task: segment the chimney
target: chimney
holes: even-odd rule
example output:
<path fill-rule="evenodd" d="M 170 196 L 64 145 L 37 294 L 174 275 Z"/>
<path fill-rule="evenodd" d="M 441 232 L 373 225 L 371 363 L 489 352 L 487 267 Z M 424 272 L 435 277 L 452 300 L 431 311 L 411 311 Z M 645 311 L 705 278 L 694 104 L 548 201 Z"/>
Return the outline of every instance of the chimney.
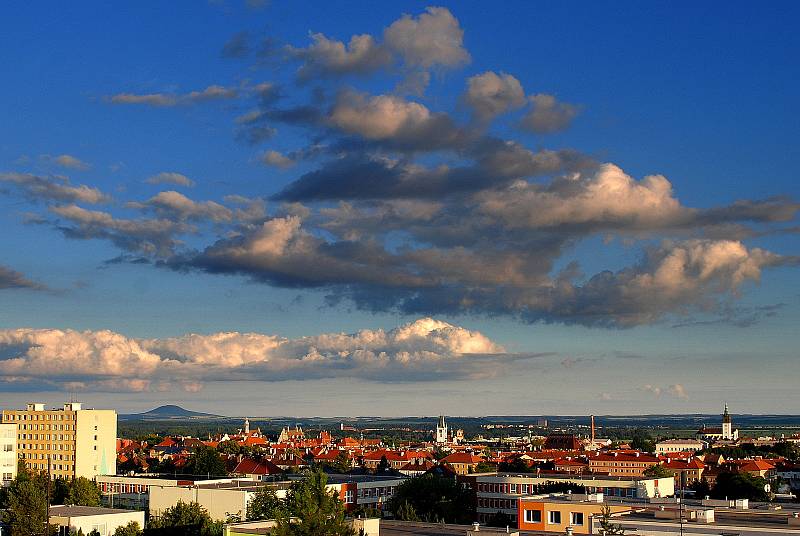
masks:
<path fill-rule="evenodd" d="M 594 415 L 591 415 L 591 439 L 593 445 L 595 442 L 595 424 Z"/>

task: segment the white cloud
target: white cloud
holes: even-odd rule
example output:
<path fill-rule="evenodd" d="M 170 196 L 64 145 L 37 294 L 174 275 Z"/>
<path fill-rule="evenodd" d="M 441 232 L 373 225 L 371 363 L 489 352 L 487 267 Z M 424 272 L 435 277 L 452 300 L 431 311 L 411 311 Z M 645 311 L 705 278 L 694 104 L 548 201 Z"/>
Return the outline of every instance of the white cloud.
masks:
<path fill-rule="evenodd" d="M 232 380 L 257 380 L 272 381 L 327 377 L 356 377 L 389 382 L 417 379 L 435 380 L 443 373 L 451 380 L 494 373 L 491 361 L 502 361 L 506 351 L 481 333 L 429 318 L 423 318 L 391 330 L 363 330 L 353 334 L 335 333 L 292 339 L 271 335 L 231 332 L 206 335 L 193 334 L 167 339 L 134 339 L 109 331 L 84 331 L 49 329 L 24 329 L 0 330 L 0 349 L 11 357 L 0 361 L 0 381 L 44 381 L 63 388 L 64 382 L 98 389 L 157 390 L 165 381 L 192 390 L 204 382 Z"/>
<path fill-rule="evenodd" d="M 199 220 L 210 220 L 216 222 L 224 222 L 231 221 L 234 213 L 228 208 L 213 201 L 197 202 L 176 191 L 163 191 L 144 202 L 131 202 L 126 205 L 133 208 L 150 209 L 161 215 L 180 220 L 194 219 Z"/>
<path fill-rule="evenodd" d="M 200 90 L 196 90 L 185 94 L 165 93 L 136 94 L 132 93 L 122 93 L 113 95 L 107 98 L 108 102 L 113 104 L 132 105 L 142 105 L 158 107 L 169 107 L 179 105 L 184 105 L 216 100 L 227 100 L 237 98 L 239 93 L 236 89 L 217 85 L 212 85 Z"/>
<path fill-rule="evenodd" d="M 387 46 L 400 55 L 407 66 L 425 68 L 438 67 L 456 67 L 470 62 L 470 54 L 463 46 L 463 38 L 464 32 L 458 21 L 448 9 L 440 7 L 428 7 L 425 12 L 416 17 L 406 14 L 387 28 L 384 33 L 384 40 Z"/>
<path fill-rule="evenodd" d="M 91 166 L 89 163 L 85 162 L 74 156 L 67 154 L 63 154 L 53 157 L 46 155 L 42 155 L 46 160 L 50 161 L 63 168 L 82 171 L 90 168 Z"/>
<path fill-rule="evenodd" d="M 538 94 L 531 97 L 532 109 L 523 118 L 520 125 L 524 128 L 540 134 L 546 134 L 558 132 L 567 128 L 578 114 L 580 110 L 578 106 L 571 104 L 558 101 L 555 96 L 546 94 Z"/>
<path fill-rule="evenodd" d="M 525 95 L 521 84 L 514 76 L 504 73 L 499 74 L 490 71 L 468 78 L 468 87 L 464 99 L 465 103 L 471 107 L 476 117 L 482 121 L 487 121 L 499 115 L 520 107 L 525 104 Z"/>
<path fill-rule="evenodd" d="M 335 40 L 330 39 L 320 33 L 315 33 L 311 35 L 313 43 L 306 48 L 289 48 L 290 54 L 304 61 L 298 72 L 299 79 L 309 79 L 315 77 L 338 76 L 350 74 L 365 74 L 390 64 L 392 60 L 391 55 L 388 50 L 377 44 L 372 36 L 365 34 L 352 36 L 348 44 Z"/>
<path fill-rule="evenodd" d="M 281 153 L 274 150 L 270 150 L 265 152 L 262 156 L 262 160 L 265 164 L 273 166 L 284 169 L 288 168 L 294 165 L 295 161 Z"/>
<path fill-rule="evenodd" d="M 171 184 L 189 187 L 193 187 L 196 183 L 183 174 L 175 172 L 161 172 L 146 179 L 147 184 Z"/>
<path fill-rule="evenodd" d="M 27 197 L 37 200 L 64 202 L 79 202 L 93 204 L 106 203 L 110 201 L 110 197 L 96 188 L 84 185 L 72 186 L 66 178 L 58 177 L 43 177 L 35 175 L 22 173 L 0 173 L 0 182 L 14 183 Z"/>

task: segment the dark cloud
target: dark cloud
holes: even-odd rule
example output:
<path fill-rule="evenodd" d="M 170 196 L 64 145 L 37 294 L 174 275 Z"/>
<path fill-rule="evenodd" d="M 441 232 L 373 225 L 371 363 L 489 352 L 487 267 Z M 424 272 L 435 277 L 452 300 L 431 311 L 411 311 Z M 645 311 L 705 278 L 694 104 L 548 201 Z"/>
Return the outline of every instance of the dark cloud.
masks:
<path fill-rule="evenodd" d="M 23 173 L 0 173 L 0 182 L 10 183 L 20 190 L 23 195 L 33 201 L 58 202 L 78 202 L 94 204 L 111 202 L 111 197 L 96 188 L 83 185 L 71 185 L 68 179 L 61 177 L 45 177 Z"/>
<path fill-rule="evenodd" d="M 42 290 L 46 288 L 46 287 L 27 278 L 22 274 L 7 267 L 0 264 L 0 290 L 7 289 L 21 289 Z"/>

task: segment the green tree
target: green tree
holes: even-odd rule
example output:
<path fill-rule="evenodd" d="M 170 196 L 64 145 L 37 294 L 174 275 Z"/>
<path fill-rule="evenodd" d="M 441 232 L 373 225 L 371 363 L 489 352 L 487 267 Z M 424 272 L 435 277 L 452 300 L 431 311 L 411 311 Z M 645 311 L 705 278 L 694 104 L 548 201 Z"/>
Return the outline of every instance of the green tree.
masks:
<path fill-rule="evenodd" d="M 189 468 L 193 475 L 227 476 L 227 468 L 218 451 L 211 447 L 202 446 L 196 449 L 189 464 Z"/>
<path fill-rule="evenodd" d="M 53 480 L 51 488 L 51 504 L 61 505 L 68 501 L 70 486 L 69 482 L 65 479 L 61 477 L 58 477 Z"/>
<path fill-rule="evenodd" d="M 652 453 L 655 449 L 655 444 L 648 432 L 646 430 L 636 429 L 633 434 L 633 436 L 630 444 L 631 448 L 645 452 Z"/>
<path fill-rule="evenodd" d="M 498 466 L 492 463 L 481 461 L 476 465 L 475 469 L 475 473 L 497 472 Z"/>
<path fill-rule="evenodd" d="M 113 534 L 113 536 L 142 536 L 143 532 L 139 524 L 135 521 L 130 521 L 127 525 L 118 527 Z"/>
<path fill-rule="evenodd" d="M 292 519 L 288 511 L 279 516 L 277 525 L 272 534 L 276 536 L 354 536 L 355 532 L 345 519 L 345 508 L 335 492 L 329 492 L 327 488 L 327 475 L 323 472 L 319 470 L 307 474 L 306 478 L 293 484 L 289 494 L 289 501 L 291 513 L 296 519 Z"/>
<path fill-rule="evenodd" d="M 501 462 L 498 466 L 498 472 L 529 473 L 536 472 L 536 469 L 527 464 L 525 461 L 519 458 L 515 458 L 510 462 Z"/>
<path fill-rule="evenodd" d="M 768 493 L 764 491 L 764 487 L 767 482 L 763 477 L 754 477 L 747 473 L 732 473 L 728 472 L 719 474 L 711 493 L 712 498 L 719 499 L 748 499 L 762 501 L 766 501 L 770 498 Z"/>
<path fill-rule="evenodd" d="M 222 524 L 212 520 L 207 511 L 197 503 L 186 503 L 179 501 L 176 505 L 163 511 L 159 517 L 151 519 L 145 534 L 156 536 L 220 536 L 222 532 Z"/>
<path fill-rule="evenodd" d="M 346 451 L 342 450 L 338 454 L 331 466 L 332 469 L 337 472 L 342 474 L 347 473 L 351 470 L 352 466 L 352 461 L 348 455 Z"/>
<path fill-rule="evenodd" d="M 7 508 L 2 517 L 4 522 L 10 526 L 11 536 L 41 536 L 47 527 L 46 513 L 48 500 L 46 490 L 40 478 L 35 478 L 29 473 L 25 471 L 16 478 L 8 489 Z M 50 531 L 54 530 L 49 526 Z"/>
<path fill-rule="evenodd" d="M 94 482 L 84 477 L 78 477 L 69 484 L 69 491 L 66 500 L 69 504 L 81 506 L 99 506 L 100 502 L 101 494 L 98 488 Z"/>
<path fill-rule="evenodd" d="M 236 442 L 231 440 L 227 440 L 219 443 L 217 447 L 218 452 L 229 455 L 236 455 L 240 453 L 242 449 L 240 445 Z"/>
<path fill-rule="evenodd" d="M 689 489 L 695 492 L 695 497 L 702 499 L 706 497 L 711 495 L 711 487 L 706 479 L 701 479 L 690 484 Z"/>
<path fill-rule="evenodd" d="M 487 522 L 488 527 L 499 527 L 503 528 L 512 525 L 511 517 L 507 514 L 501 511 L 498 511 L 492 515 Z"/>
<path fill-rule="evenodd" d="M 611 523 L 611 510 L 609 506 L 603 506 L 601 511 L 600 528 L 599 534 L 606 536 L 607 535 L 625 535 L 625 530 L 621 525 Z"/>
<path fill-rule="evenodd" d="M 411 505 L 419 518 L 426 521 L 465 524 L 471 523 L 473 519 L 473 498 L 471 493 L 451 478 L 445 478 L 430 474 L 424 474 L 405 481 L 398 486 L 396 493 L 388 505 L 395 516 L 399 516 L 399 510 L 406 502 Z"/>
<path fill-rule="evenodd" d="M 408 500 L 404 500 L 399 505 L 397 509 L 396 516 L 399 519 L 403 521 L 419 521 L 419 517 L 414 507 Z"/>
<path fill-rule="evenodd" d="M 664 464 L 655 464 L 655 465 L 648 467 L 643 473 L 644 476 L 656 478 L 666 478 L 674 475 L 662 465 Z"/>
<path fill-rule="evenodd" d="M 89 534 L 88 536 L 102 536 L 98 529 L 93 529 Z"/>
<path fill-rule="evenodd" d="M 279 498 L 274 490 L 267 487 L 261 487 L 253 496 L 247 506 L 246 518 L 250 520 L 275 519 L 286 511 L 286 504 Z"/>
<path fill-rule="evenodd" d="M 385 455 L 383 455 L 380 460 L 378 465 L 376 469 L 376 473 L 382 473 L 387 471 L 389 467 L 389 464 L 387 459 Z"/>

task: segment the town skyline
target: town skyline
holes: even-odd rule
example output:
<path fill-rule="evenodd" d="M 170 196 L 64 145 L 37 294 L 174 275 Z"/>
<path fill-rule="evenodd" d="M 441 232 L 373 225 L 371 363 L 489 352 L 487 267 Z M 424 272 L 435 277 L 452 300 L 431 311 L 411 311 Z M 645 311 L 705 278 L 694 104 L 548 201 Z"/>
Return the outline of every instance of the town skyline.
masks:
<path fill-rule="evenodd" d="M 740 2 L 723 11 L 709 6 L 506 4 L 490 11 L 479 3 L 386 3 L 377 11 L 358 5 L 318 5 L 311 13 L 287 3 L 229 1 L 158 6 L 16 5 L 0 23 L 0 61 L 15 68 L 16 83 L 0 88 L 0 222 L 0 387 L 6 407 L 38 402 L 58 406 L 73 393 L 87 405 L 134 413 L 169 403 L 212 414 L 264 416 L 607 415 L 719 413 L 726 400 L 735 414 L 791 414 L 800 401 L 797 384 L 800 307 L 798 191 L 794 159 L 800 129 L 794 120 L 800 39 L 791 25 L 800 8 L 786 1 L 767 11 Z"/>

